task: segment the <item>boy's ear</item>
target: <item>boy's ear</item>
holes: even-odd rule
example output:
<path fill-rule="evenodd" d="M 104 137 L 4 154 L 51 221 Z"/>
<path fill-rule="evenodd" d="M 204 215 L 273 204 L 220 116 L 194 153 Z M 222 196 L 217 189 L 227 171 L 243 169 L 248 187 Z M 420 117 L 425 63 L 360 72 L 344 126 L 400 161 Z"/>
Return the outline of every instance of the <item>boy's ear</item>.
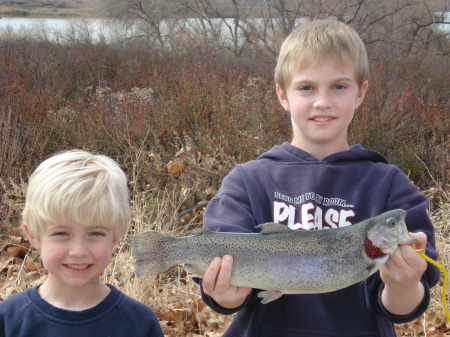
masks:
<path fill-rule="evenodd" d="M 280 103 L 286 111 L 290 112 L 290 106 L 287 97 L 281 88 L 277 83 L 276 86 L 276 92 Z"/>
<path fill-rule="evenodd" d="M 32 245 L 34 247 L 39 250 L 40 248 L 40 244 L 38 240 L 32 234 L 30 230 L 26 224 L 23 224 L 23 228 L 26 234 L 26 236 L 28 240 Z"/>
<path fill-rule="evenodd" d="M 358 96 L 356 102 L 356 109 L 361 105 L 364 100 L 368 87 L 368 81 L 365 81 L 359 89 L 358 94 Z"/>

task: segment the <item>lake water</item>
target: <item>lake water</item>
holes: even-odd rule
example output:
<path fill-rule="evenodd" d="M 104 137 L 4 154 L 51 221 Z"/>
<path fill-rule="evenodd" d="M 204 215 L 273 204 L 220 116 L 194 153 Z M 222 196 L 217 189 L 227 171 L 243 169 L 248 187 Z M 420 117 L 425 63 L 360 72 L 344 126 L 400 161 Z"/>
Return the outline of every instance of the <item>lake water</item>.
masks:
<path fill-rule="evenodd" d="M 9 26 L 15 29 L 25 28 L 29 28 L 36 24 L 40 22 L 44 23 L 51 27 L 56 28 L 63 27 L 69 25 L 71 21 L 77 20 L 78 19 L 62 18 L 41 18 L 19 17 L 2 17 L 0 20 L 0 28 L 5 28 Z M 87 19 L 90 20 L 100 20 L 98 19 Z"/>
<path fill-rule="evenodd" d="M 116 24 L 114 26 L 110 25 L 106 19 L 96 18 L 83 19 L 79 18 L 41 18 L 19 17 L 4 17 L 0 19 L 0 35 L 9 35 L 15 37 L 36 37 L 34 38 L 60 42 L 68 41 L 85 42 L 94 42 L 103 41 L 107 42 L 116 39 L 124 40 L 131 37 L 136 34 L 136 27 L 121 27 Z M 450 31 L 450 26 L 442 24 L 435 26 L 444 31 Z M 187 19 L 190 20 L 188 25 L 192 28 L 196 26 L 195 23 L 196 19 Z M 446 21 L 450 21 L 450 12 L 445 13 Z M 224 23 L 217 19 L 218 26 Z M 227 24 L 234 22 L 231 18 Z"/>
<path fill-rule="evenodd" d="M 19 17 L 4 17 L 0 19 L 0 33 L 15 36 L 30 36 L 38 38 L 48 39 L 52 41 L 60 41 L 66 39 L 75 39 L 93 42 L 97 42 L 102 39 L 107 39 L 112 37 L 113 29 L 109 27 L 108 23 L 105 19 L 67 18 L 41 18 Z"/>
<path fill-rule="evenodd" d="M 62 42 L 66 41 L 75 42 L 94 42 L 103 41 L 107 42 L 116 41 L 125 41 L 134 37 L 149 33 L 148 29 L 137 21 L 132 25 L 122 25 L 116 21 L 113 25 L 107 19 L 95 18 L 97 19 L 75 18 L 53 18 L 5 17 L 0 20 L 0 36 L 23 37 L 33 37 L 39 40 L 47 40 L 55 42 Z M 162 21 L 160 28 L 165 39 L 169 38 L 170 34 L 175 26 L 183 32 L 200 30 L 202 26 L 199 22 L 199 19 L 182 20 Z M 218 29 L 223 28 L 224 24 L 222 19 L 211 19 Z M 222 34 L 225 39 L 229 38 L 229 29 L 223 29 Z M 233 25 L 233 19 L 225 19 L 228 27 Z"/>

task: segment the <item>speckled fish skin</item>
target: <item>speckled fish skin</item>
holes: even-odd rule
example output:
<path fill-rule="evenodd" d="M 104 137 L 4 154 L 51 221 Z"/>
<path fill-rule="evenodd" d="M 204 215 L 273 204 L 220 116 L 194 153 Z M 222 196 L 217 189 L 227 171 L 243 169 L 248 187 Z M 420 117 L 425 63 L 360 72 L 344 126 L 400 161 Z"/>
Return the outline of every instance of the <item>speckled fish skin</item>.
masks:
<path fill-rule="evenodd" d="M 201 277 L 214 257 L 230 254 L 235 258 L 230 285 L 249 287 L 265 290 L 259 294 L 263 303 L 267 303 L 285 294 L 302 294 L 331 292 L 359 282 L 376 272 L 400 244 L 413 244 L 418 242 L 408 235 L 404 219 L 406 214 L 404 210 L 393 210 L 347 227 L 322 230 L 292 230 L 284 225 L 269 223 L 258 226 L 262 229 L 261 233 L 253 233 L 249 234 L 217 232 L 204 229 L 194 236 L 174 237 L 155 231 L 146 232 L 131 238 L 131 245 L 136 261 L 136 276 L 160 273 L 175 265 L 184 263 L 187 270 L 194 276 Z M 381 249 L 385 255 L 371 260 L 364 251 L 364 242 L 367 238 L 372 241 L 373 245 Z"/>

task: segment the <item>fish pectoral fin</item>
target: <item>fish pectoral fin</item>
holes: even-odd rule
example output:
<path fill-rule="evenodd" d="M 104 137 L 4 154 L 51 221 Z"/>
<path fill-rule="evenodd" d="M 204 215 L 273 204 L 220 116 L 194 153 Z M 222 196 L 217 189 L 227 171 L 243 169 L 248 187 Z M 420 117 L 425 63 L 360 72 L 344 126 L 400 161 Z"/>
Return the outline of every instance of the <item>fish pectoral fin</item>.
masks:
<path fill-rule="evenodd" d="M 186 265 L 185 263 L 184 268 L 191 278 L 192 277 L 197 277 L 202 278 L 206 270 L 207 269 L 205 269 L 199 265 L 187 264 Z"/>
<path fill-rule="evenodd" d="M 261 291 L 257 296 L 262 299 L 261 302 L 262 304 L 266 304 L 275 300 L 281 297 L 284 294 L 280 291 L 276 290 L 269 290 L 265 291 Z"/>
<path fill-rule="evenodd" d="M 363 253 L 364 259 L 365 257 L 367 274 L 365 277 L 369 277 L 370 276 L 380 269 L 381 266 L 388 260 L 389 256 L 387 254 L 383 256 L 376 258 L 372 259 L 368 257 L 365 253 Z"/>
<path fill-rule="evenodd" d="M 291 230 L 288 226 L 276 223 L 266 223 L 256 226 L 256 228 L 261 228 L 261 234 L 267 234 L 278 233 L 282 232 L 291 231 Z"/>

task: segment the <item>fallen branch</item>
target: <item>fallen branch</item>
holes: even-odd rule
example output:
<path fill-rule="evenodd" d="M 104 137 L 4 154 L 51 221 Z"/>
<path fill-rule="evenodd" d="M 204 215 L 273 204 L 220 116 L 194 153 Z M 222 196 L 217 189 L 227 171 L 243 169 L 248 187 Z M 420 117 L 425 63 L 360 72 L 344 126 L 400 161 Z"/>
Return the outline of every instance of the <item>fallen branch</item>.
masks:
<path fill-rule="evenodd" d="M 178 218 L 182 217 L 187 214 L 192 213 L 194 211 L 198 211 L 198 210 L 203 208 L 206 207 L 209 202 L 203 202 L 195 206 L 183 211 L 178 213 L 177 216 Z"/>

